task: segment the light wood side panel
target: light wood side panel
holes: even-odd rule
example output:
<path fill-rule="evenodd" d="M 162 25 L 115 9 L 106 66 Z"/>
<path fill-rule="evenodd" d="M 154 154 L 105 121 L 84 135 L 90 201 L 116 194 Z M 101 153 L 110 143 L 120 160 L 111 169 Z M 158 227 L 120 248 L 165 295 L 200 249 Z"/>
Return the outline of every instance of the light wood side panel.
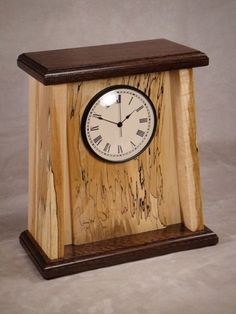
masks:
<path fill-rule="evenodd" d="M 163 228 L 167 225 L 181 222 L 177 178 L 172 109 L 170 94 L 170 81 L 168 72 L 148 74 L 130 76 L 68 84 L 69 106 L 68 119 L 68 138 L 71 206 L 73 218 L 72 227 L 73 243 L 78 244 L 90 242 Z M 120 164 L 113 164 L 104 162 L 97 159 L 88 152 L 81 138 L 80 125 L 83 112 L 89 101 L 96 93 L 108 86 L 117 84 L 127 84 L 138 88 L 146 93 L 154 103 L 158 117 L 159 126 L 149 148 L 136 159 Z"/>
<path fill-rule="evenodd" d="M 196 144 L 196 133 L 195 110 L 193 79 L 193 73 L 192 69 L 185 69 L 171 72 L 172 99 L 175 119 L 175 132 L 177 160 L 178 179 L 180 199 L 181 210 L 185 226 L 192 231 L 200 230 L 203 229 L 203 219 L 200 186 L 198 151 Z"/>
<path fill-rule="evenodd" d="M 71 224 L 69 216 L 70 215 L 69 194 L 69 183 L 67 157 L 67 130 L 66 126 L 67 96 L 67 85 L 53 86 L 46 87 L 30 77 L 29 88 L 29 98 L 30 102 L 29 115 L 29 210 L 28 229 L 38 243 L 47 255 L 51 258 L 64 257 L 64 244 L 67 242 L 71 243 Z M 69 214 L 65 216 L 64 210 L 67 209 Z M 67 232 L 64 231 L 67 227 Z"/>
<path fill-rule="evenodd" d="M 36 240 L 36 230 L 37 228 L 35 216 L 36 216 L 36 200 L 37 196 L 36 185 L 36 148 L 37 144 L 36 141 L 37 139 L 36 126 L 38 107 L 38 82 L 30 76 L 29 79 L 29 130 L 28 134 L 29 138 L 29 149 L 28 156 L 29 160 L 28 179 L 28 228 L 31 233 Z"/>
<path fill-rule="evenodd" d="M 55 210 L 55 190 L 53 187 L 53 174 L 51 169 L 50 150 L 50 126 L 49 122 L 50 112 L 50 89 L 45 87 L 34 79 L 30 78 L 29 91 L 30 104 L 29 111 L 29 214 L 29 222 L 28 229 L 48 256 L 54 258 L 58 257 L 58 235 L 57 220 Z"/>
<path fill-rule="evenodd" d="M 56 195 L 57 217 L 60 232 L 58 234 L 59 252 L 64 252 L 64 245 L 72 242 L 71 225 L 71 221 L 69 181 L 68 162 L 67 135 L 67 117 L 68 95 L 68 87 L 66 83 L 61 85 L 50 86 L 52 96 L 50 106 L 50 110 L 51 148 L 50 152 L 53 172 Z"/>

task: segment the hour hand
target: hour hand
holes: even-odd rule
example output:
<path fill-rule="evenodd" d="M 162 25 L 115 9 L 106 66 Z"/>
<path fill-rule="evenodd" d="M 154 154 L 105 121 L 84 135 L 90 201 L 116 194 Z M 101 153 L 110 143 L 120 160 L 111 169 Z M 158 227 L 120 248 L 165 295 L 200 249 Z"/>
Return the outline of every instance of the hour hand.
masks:
<path fill-rule="evenodd" d="M 133 110 L 130 114 L 126 116 L 124 120 L 120 122 L 122 123 L 126 120 L 129 119 L 129 118 L 136 110 L 137 109 Z"/>
<path fill-rule="evenodd" d="M 102 116 L 98 114 L 95 114 L 92 116 L 100 120 L 103 120 L 110 123 L 117 125 L 117 123 L 115 122 L 102 117 Z"/>

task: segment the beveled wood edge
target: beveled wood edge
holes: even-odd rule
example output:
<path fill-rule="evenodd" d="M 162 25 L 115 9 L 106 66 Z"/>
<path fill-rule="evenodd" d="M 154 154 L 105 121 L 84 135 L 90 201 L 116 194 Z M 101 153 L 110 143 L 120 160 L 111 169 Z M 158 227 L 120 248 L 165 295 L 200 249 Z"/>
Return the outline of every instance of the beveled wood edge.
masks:
<path fill-rule="evenodd" d="M 100 64 L 96 66 L 88 66 L 70 69 L 68 70 L 49 71 L 44 67 L 30 58 L 24 53 L 18 56 L 17 65 L 27 73 L 45 85 L 52 85 L 97 79 L 101 79 L 105 78 L 147 73 L 166 71 L 175 70 L 185 68 L 191 68 L 205 66 L 209 65 L 209 58 L 203 53 L 199 51 L 194 51 L 194 52 L 154 58 L 151 58 L 113 63 L 107 64 Z"/>
<path fill-rule="evenodd" d="M 131 247 L 114 252 L 100 254 L 96 256 L 86 257 L 82 259 L 79 256 L 67 259 L 50 260 L 32 237 L 28 230 L 21 233 L 20 238 L 20 242 L 23 247 L 41 274 L 46 279 L 50 279 L 95 269 L 124 263 L 167 254 L 182 251 L 214 245 L 218 243 L 218 237 L 215 233 L 205 226 L 204 230 L 191 233 L 189 236 L 184 236 L 179 233 L 173 238 L 154 242 L 137 246 Z"/>

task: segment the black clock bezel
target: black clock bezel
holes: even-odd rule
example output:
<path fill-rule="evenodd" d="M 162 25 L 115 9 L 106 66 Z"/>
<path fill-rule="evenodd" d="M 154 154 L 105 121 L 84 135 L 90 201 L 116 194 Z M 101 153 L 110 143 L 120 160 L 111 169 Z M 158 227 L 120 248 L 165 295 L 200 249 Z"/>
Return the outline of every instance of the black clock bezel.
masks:
<path fill-rule="evenodd" d="M 103 89 L 96 94 L 91 99 L 88 103 L 83 113 L 81 121 L 81 128 L 80 126 L 81 131 L 82 139 L 85 146 L 92 155 L 98 159 L 105 162 L 112 163 L 122 163 L 127 162 L 131 160 L 136 159 L 139 155 L 143 153 L 150 144 L 155 134 L 157 127 L 157 117 L 155 107 L 153 103 L 149 97 L 141 90 L 135 87 L 128 85 L 122 84 L 118 84 L 120 85 L 112 85 Z M 98 155 L 91 147 L 88 141 L 86 134 L 86 121 L 89 113 L 95 102 L 101 97 L 105 94 L 113 90 L 117 89 L 121 89 L 122 88 L 129 89 L 137 92 L 141 94 L 149 103 L 153 111 L 154 121 L 154 126 L 153 131 L 149 140 L 143 148 L 135 155 L 124 160 L 109 160 Z"/>

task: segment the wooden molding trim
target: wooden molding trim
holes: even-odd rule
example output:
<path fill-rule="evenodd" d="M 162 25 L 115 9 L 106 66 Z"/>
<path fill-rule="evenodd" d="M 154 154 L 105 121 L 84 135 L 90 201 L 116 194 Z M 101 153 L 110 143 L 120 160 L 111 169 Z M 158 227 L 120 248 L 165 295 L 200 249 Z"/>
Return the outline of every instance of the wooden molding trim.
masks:
<path fill-rule="evenodd" d="M 218 238 L 216 234 L 206 227 L 202 231 L 192 232 L 187 229 L 183 224 L 170 225 L 165 229 L 147 232 L 108 240 L 100 241 L 95 243 L 79 245 L 69 245 L 65 246 L 65 257 L 61 259 L 50 260 L 45 254 L 27 230 L 20 235 L 20 242 L 35 265 L 41 274 L 46 279 L 50 279 L 99 268 L 138 260 L 151 257 L 158 256 L 175 252 L 193 249 L 218 244 Z"/>
<path fill-rule="evenodd" d="M 17 62 L 19 67 L 45 85 L 50 85 L 89 80 L 137 74 L 166 71 L 184 68 L 190 68 L 209 65 L 209 58 L 202 52 L 176 43 L 165 39 L 156 39 L 152 40 L 97 46 L 36 52 L 24 53 L 19 56 Z"/>

